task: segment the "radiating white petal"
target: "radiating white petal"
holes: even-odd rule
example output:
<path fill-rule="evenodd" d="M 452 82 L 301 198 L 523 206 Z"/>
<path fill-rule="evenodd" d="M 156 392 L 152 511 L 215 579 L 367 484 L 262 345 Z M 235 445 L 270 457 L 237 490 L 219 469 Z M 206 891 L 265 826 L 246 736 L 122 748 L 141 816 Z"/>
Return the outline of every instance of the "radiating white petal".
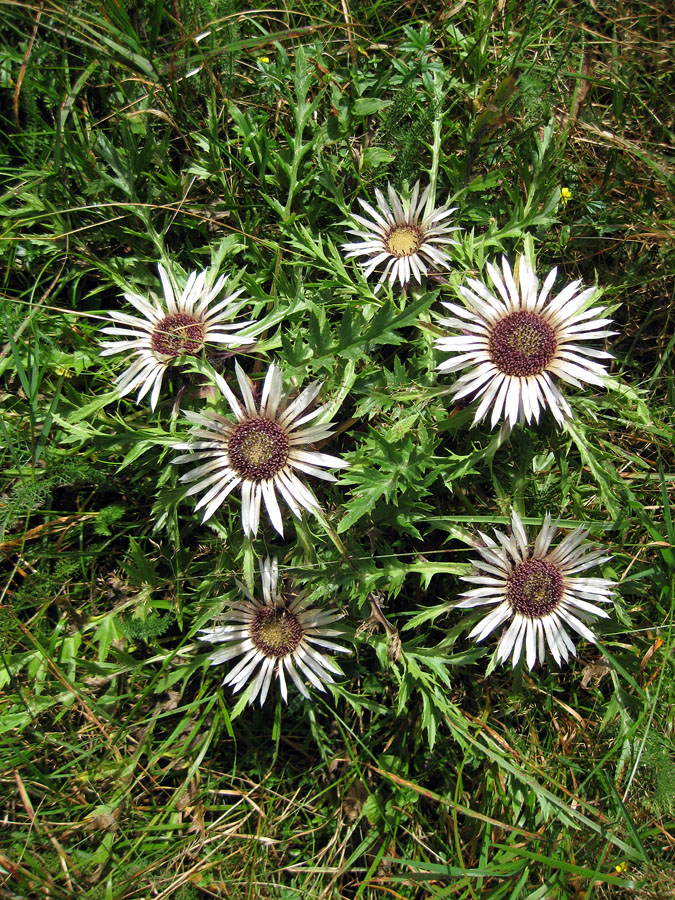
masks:
<path fill-rule="evenodd" d="M 475 626 L 469 634 L 468 637 L 475 637 L 477 641 L 481 641 L 491 633 L 496 628 L 505 621 L 506 621 L 511 614 L 511 608 L 509 603 L 505 601 L 491 611 L 489 615 Z"/>
<path fill-rule="evenodd" d="M 292 421 L 297 417 L 314 402 L 320 391 L 322 386 L 322 382 L 312 382 L 309 386 L 302 391 L 298 396 L 284 411 L 280 413 L 277 420 L 281 426 L 290 426 L 295 428 L 296 424 L 291 425 Z"/>
<path fill-rule="evenodd" d="M 258 411 L 256 402 L 253 395 L 251 383 L 239 363 L 235 360 L 235 373 L 242 397 L 247 415 L 252 418 L 257 417 Z M 272 364 L 268 373 L 273 369 L 274 364 Z"/>
<path fill-rule="evenodd" d="M 276 497 L 273 481 L 264 480 L 261 484 L 262 494 L 269 517 L 272 524 L 276 531 L 283 536 L 283 523 L 278 503 Z"/>
<path fill-rule="evenodd" d="M 283 662 L 295 685 L 302 695 L 307 699 L 309 699 L 309 693 L 304 683 L 300 677 L 294 665 L 291 656 L 284 658 Z"/>
<path fill-rule="evenodd" d="M 551 527 L 551 517 L 549 511 L 544 516 L 544 521 L 535 541 L 533 552 L 533 557 L 541 557 L 546 554 L 556 530 L 555 527 Z"/>
<path fill-rule="evenodd" d="M 525 623 L 523 617 L 517 613 L 512 620 L 506 632 L 505 632 L 498 645 L 498 659 L 502 663 L 510 654 L 515 642 Z"/>
<path fill-rule="evenodd" d="M 566 660 L 567 657 L 564 646 L 561 649 L 557 636 L 557 631 L 554 620 L 549 615 L 540 620 L 548 643 L 549 648 L 556 662 L 560 665 L 563 655 Z"/>
<path fill-rule="evenodd" d="M 281 371 L 276 365 L 272 364 L 269 369 L 264 382 L 260 406 L 260 414 L 267 418 L 275 419 L 277 410 L 281 397 L 283 384 Z"/>
<path fill-rule="evenodd" d="M 526 661 L 528 669 L 532 670 L 536 662 L 537 656 L 537 628 L 534 620 L 526 625 Z"/>
<path fill-rule="evenodd" d="M 521 520 L 515 508 L 512 509 L 511 526 L 514 534 L 516 538 L 523 557 L 524 558 L 527 552 L 528 544 L 527 535 Z"/>

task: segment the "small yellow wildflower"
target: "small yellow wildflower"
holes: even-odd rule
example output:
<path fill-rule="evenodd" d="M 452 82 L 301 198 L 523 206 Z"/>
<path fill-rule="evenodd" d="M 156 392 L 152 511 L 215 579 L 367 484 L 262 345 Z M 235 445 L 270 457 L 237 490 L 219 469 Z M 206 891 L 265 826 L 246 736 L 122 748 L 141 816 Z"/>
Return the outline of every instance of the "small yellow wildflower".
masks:
<path fill-rule="evenodd" d="M 561 204 L 564 208 L 566 206 L 572 195 L 570 189 L 566 187 L 562 187 L 560 193 L 560 198 Z"/>
<path fill-rule="evenodd" d="M 626 861 L 623 861 L 615 866 L 615 871 L 620 875 L 626 873 L 628 869 L 628 865 Z"/>
<path fill-rule="evenodd" d="M 258 58 L 259 63 L 268 64 L 270 61 L 269 57 L 265 56 L 262 56 Z"/>

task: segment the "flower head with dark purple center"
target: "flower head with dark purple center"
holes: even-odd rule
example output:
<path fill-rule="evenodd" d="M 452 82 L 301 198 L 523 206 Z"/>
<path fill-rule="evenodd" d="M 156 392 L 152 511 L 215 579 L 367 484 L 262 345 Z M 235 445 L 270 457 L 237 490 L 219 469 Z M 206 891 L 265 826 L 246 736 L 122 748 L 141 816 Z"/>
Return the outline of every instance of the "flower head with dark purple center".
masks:
<path fill-rule="evenodd" d="M 260 561 L 263 600 L 256 599 L 244 585 L 237 582 L 243 596 L 232 604 L 220 624 L 201 630 L 200 640 L 226 645 L 210 654 L 211 665 L 218 665 L 237 657 L 242 657 L 222 681 L 236 691 L 243 690 L 248 683 L 252 685 L 248 701 L 251 705 L 258 696 L 261 707 L 267 697 L 274 676 L 278 679 L 283 700 L 287 701 L 287 675 L 305 698 L 310 698 L 306 683 L 323 692 L 324 684 L 333 682 L 333 674 L 342 675 L 341 670 L 325 650 L 347 653 L 348 649 L 327 639 L 341 634 L 331 625 L 341 617 L 337 611 L 310 608 L 302 594 L 286 597 L 278 593 L 278 568 L 277 559 Z"/>
<path fill-rule="evenodd" d="M 476 586 L 464 593 L 454 607 L 469 609 L 485 606 L 495 607 L 472 629 L 469 636 L 481 642 L 497 628 L 508 623 L 498 643 L 497 658 L 502 663 L 510 656 L 515 667 L 524 648 L 529 669 L 545 659 L 546 645 L 558 665 L 577 652 L 567 632 L 567 626 L 592 643 L 597 640 L 588 626 L 597 617 L 608 617 L 608 613 L 594 604 L 611 602 L 612 580 L 578 575 L 611 559 L 584 541 L 589 533 L 581 527 L 568 534 L 553 550 L 550 546 L 557 531 L 548 512 L 532 547 L 529 543 L 525 528 L 514 509 L 512 515 L 510 537 L 495 529 L 495 539 L 482 532 L 475 546 L 481 558 L 472 561 L 476 571 L 462 579 Z"/>
<path fill-rule="evenodd" d="M 227 276 L 220 276 L 211 286 L 207 286 L 207 271 L 190 273 L 182 293 L 177 297 L 168 274 L 160 263 L 158 268 L 164 294 L 163 301 L 154 296 L 147 298 L 135 293 L 125 293 L 125 299 L 144 317 L 132 316 L 125 312 L 112 311 L 108 314 L 115 324 L 102 329 L 103 333 L 123 339 L 103 342 L 101 355 L 106 356 L 126 353 L 128 362 L 127 368 L 116 378 L 115 384 L 118 397 L 122 397 L 138 389 L 137 403 L 150 392 L 150 407 L 154 410 L 157 402 L 165 373 L 179 357 L 200 355 L 210 345 L 239 346 L 254 342 L 253 337 L 238 332 L 253 322 L 229 322 L 245 304 L 245 300 L 236 301 L 244 289 L 237 290 L 215 302 L 222 293 L 227 280 Z"/>
<path fill-rule="evenodd" d="M 440 318 L 440 323 L 456 333 L 436 339 L 437 348 L 452 355 L 437 366 L 442 373 L 466 370 L 450 389 L 456 400 L 466 397 L 479 400 L 473 422 L 483 420 L 491 410 L 492 428 L 502 417 L 511 429 L 519 421 L 539 420 L 541 409 L 548 406 L 559 425 L 572 416 L 571 407 L 555 382 L 554 377 L 580 388 L 584 383 L 605 387 L 606 365 L 612 354 L 585 345 L 586 341 L 616 334 L 607 328 L 612 320 L 601 317 L 608 307 L 588 305 L 598 288 L 580 289 L 581 281 L 570 282 L 556 297 L 549 297 L 558 271 L 554 268 L 548 275 L 541 289 L 535 273 L 525 257 L 521 256 L 516 266 L 517 282 L 507 260 L 503 257 L 501 273 L 489 262 L 487 268 L 494 290 L 478 279 L 468 279 L 468 286 L 458 287 L 466 305 L 451 303 L 442 304 L 453 314 L 451 318 Z"/>
<path fill-rule="evenodd" d="M 255 536 L 258 530 L 262 501 L 275 530 L 283 535 L 283 520 L 276 494 L 280 494 L 295 517 L 300 518 L 302 508 L 315 513 L 320 512 L 320 504 L 297 473 L 302 473 L 335 482 L 336 477 L 324 469 L 345 467 L 349 464 L 337 457 L 312 449 L 312 445 L 331 436 L 335 430 L 332 423 L 315 423 L 327 408 L 313 405 L 323 384 L 313 382 L 292 401 L 284 397 L 282 372 L 274 363 L 270 365 L 258 399 L 252 383 L 236 362 L 235 371 L 241 394 L 239 400 L 221 376 L 214 372 L 215 383 L 235 415 L 235 422 L 212 409 L 203 413 L 185 412 L 186 418 L 197 427 L 186 441 L 176 444 L 173 448 L 190 451 L 174 459 L 175 463 L 198 463 L 193 469 L 182 476 L 181 482 L 191 484 L 186 495 L 202 494 L 195 508 L 204 509 L 203 522 L 211 517 L 235 488 L 241 487 L 243 529 L 245 534 Z"/>

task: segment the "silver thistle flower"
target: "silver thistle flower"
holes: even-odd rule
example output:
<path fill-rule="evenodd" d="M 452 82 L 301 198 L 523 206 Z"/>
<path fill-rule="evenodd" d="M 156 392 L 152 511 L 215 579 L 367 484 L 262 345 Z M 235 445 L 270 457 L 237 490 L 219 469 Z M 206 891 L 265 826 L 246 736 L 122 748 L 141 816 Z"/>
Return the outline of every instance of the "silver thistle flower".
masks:
<path fill-rule="evenodd" d="M 145 297 L 134 293 L 124 294 L 125 298 L 144 318 L 133 316 L 123 312 L 112 311 L 108 314 L 115 324 L 102 329 L 103 333 L 124 339 L 103 342 L 101 356 L 107 356 L 123 353 L 127 354 L 128 366 L 115 380 L 117 395 L 122 397 L 138 389 L 137 404 L 150 391 L 150 408 L 155 409 L 165 373 L 177 358 L 186 355 L 199 356 L 208 344 L 219 344 L 234 347 L 253 342 L 253 337 L 240 334 L 236 330 L 251 326 L 251 322 L 232 323 L 228 321 L 239 312 L 245 301 L 235 302 L 244 289 L 238 290 L 214 303 L 223 290 L 227 280 L 226 276 L 220 276 L 210 288 L 206 287 L 207 271 L 191 272 L 180 296 L 176 297 L 168 275 L 161 263 L 158 267 L 164 293 L 163 299 Z"/>
<path fill-rule="evenodd" d="M 186 495 L 203 494 L 195 508 L 204 508 L 203 522 L 210 518 L 234 489 L 240 486 L 242 495 L 242 519 L 244 534 L 257 535 L 262 500 L 276 531 L 283 535 L 283 521 L 276 495 L 278 490 L 294 516 L 300 519 L 302 507 L 313 513 L 321 510 L 318 501 L 296 473 L 300 472 L 335 482 L 336 477 L 323 469 L 347 467 L 348 463 L 336 457 L 311 449 L 311 445 L 334 434 L 334 424 L 308 424 L 323 413 L 327 407 L 320 406 L 309 411 L 322 386 L 319 382 L 311 383 L 292 403 L 284 398 L 282 372 L 276 365 L 271 364 L 264 381 L 260 401 L 254 396 L 252 384 L 237 362 L 235 369 L 242 397 L 240 402 L 222 377 L 215 374 L 216 384 L 234 412 L 236 422 L 212 410 L 202 413 L 186 412 L 185 417 L 197 427 L 188 440 L 173 446 L 189 452 L 176 458 L 173 463 L 201 463 L 181 478 L 181 482 L 192 484 Z"/>
<path fill-rule="evenodd" d="M 252 683 L 248 704 L 252 704 L 258 696 L 261 707 L 267 697 L 274 676 L 278 679 L 283 701 L 287 701 L 287 674 L 305 699 L 310 697 L 305 680 L 317 690 L 324 691 L 324 684 L 333 682 L 333 674 L 342 675 L 341 670 L 324 650 L 347 653 L 348 649 L 326 639 L 341 634 L 339 630 L 329 627 L 341 616 L 334 611 L 314 609 L 308 606 L 302 594 L 288 600 L 278 595 L 278 568 L 277 559 L 260 561 L 263 601 L 256 599 L 243 584 L 237 582 L 243 597 L 232 604 L 221 624 L 200 631 L 200 640 L 227 646 L 213 651 L 210 657 L 211 665 L 218 665 L 236 657 L 242 657 L 226 676 L 222 683 L 239 692 Z"/>
<path fill-rule="evenodd" d="M 489 262 L 487 268 L 495 293 L 477 279 L 468 279 L 468 287 L 458 287 L 466 306 L 453 303 L 442 304 L 454 315 L 450 318 L 440 318 L 440 323 L 459 333 L 436 339 L 437 349 L 453 354 L 436 368 L 443 373 L 467 369 L 450 390 L 456 399 L 468 397 L 480 399 L 473 422 L 481 421 L 491 411 L 492 428 L 502 416 L 511 428 L 520 420 L 538 421 L 542 408 L 549 407 L 559 425 L 573 416 L 569 404 L 554 382 L 552 375 L 580 388 L 584 382 L 604 388 L 607 372 L 602 362 L 613 358 L 610 353 L 585 346 L 582 342 L 616 334 L 606 328 L 612 320 L 601 317 L 607 306 L 592 306 L 581 311 L 596 291 L 596 286 L 580 291 L 580 281 L 571 282 L 555 298 L 549 298 L 557 273 L 555 267 L 548 275 L 541 290 L 535 273 L 525 257 L 520 257 L 517 266 L 519 284 L 515 279 L 507 260 L 503 257 L 501 273 Z"/>
<path fill-rule="evenodd" d="M 362 257 L 368 261 L 363 273 L 366 278 L 380 265 L 384 264 L 376 290 L 388 279 L 393 284 L 397 279 L 403 287 L 412 278 L 420 284 L 427 271 L 427 262 L 434 267 L 448 268 L 450 264 L 449 256 L 442 246 L 458 244 L 447 235 L 459 229 L 443 223 L 456 209 L 440 206 L 424 216 L 423 212 L 429 195 L 429 186 L 419 198 L 419 181 L 414 187 L 408 199 L 400 198 L 391 185 L 388 185 L 389 204 L 380 190 L 376 188 L 377 209 L 361 198 L 360 203 L 371 219 L 353 213 L 352 218 L 359 227 L 347 231 L 360 239 L 343 245 L 347 258 Z"/>
<path fill-rule="evenodd" d="M 566 625 L 591 642 L 596 643 L 596 637 L 587 625 L 597 617 L 607 618 L 609 613 L 593 604 L 611 602 L 613 582 L 602 578 L 580 576 L 576 574 L 612 559 L 584 542 L 589 532 L 581 527 L 570 533 L 551 551 L 550 546 L 556 532 L 548 512 L 532 548 L 528 542 L 527 533 L 515 509 L 512 514 L 512 533 L 511 537 L 494 530 L 495 540 L 480 531 L 483 546 L 475 546 L 481 558 L 472 560 L 476 572 L 461 579 L 476 586 L 461 595 L 462 599 L 453 605 L 457 608 L 495 607 L 470 631 L 469 636 L 480 642 L 505 622 L 510 622 L 499 640 L 497 658 L 502 663 L 510 656 L 515 667 L 524 648 L 529 669 L 545 659 L 545 643 L 558 665 L 577 652 L 566 630 Z"/>

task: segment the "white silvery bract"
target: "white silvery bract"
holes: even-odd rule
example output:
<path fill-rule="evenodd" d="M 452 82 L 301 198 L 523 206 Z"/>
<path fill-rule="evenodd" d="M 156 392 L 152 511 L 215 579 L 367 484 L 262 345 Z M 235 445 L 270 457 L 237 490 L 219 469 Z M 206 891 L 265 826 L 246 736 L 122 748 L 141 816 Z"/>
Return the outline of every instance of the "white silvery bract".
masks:
<path fill-rule="evenodd" d="M 572 409 L 554 381 L 554 376 L 579 388 L 585 383 L 604 388 L 607 374 L 605 362 L 613 358 L 609 352 L 585 346 L 587 340 L 607 337 L 616 333 L 607 329 L 612 319 L 602 318 L 607 306 L 587 306 L 598 287 L 580 290 L 581 281 L 570 282 L 555 298 L 550 296 L 557 274 L 556 267 L 549 273 L 540 290 L 537 276 L 526 258 L 521 255 L 517 264 L 517 282 L 505 257 L 502 261 L 502 272 L 488 262 L 487 270 L 494 289 L 490 289 L 484 282 L 471 278 L 458 289 L 466 304 L 443 303 L 452 314 L 452 318 L 441 318 L 439 322 L 456 333 L 436 340 L 436 348 L 452 355 L 437 366 L 444 373 L 466 370 L 450 389 L 456 401 L 466 397 L 479 400 L 473 422 L 481 421 L 491 410 L 491 427 L 503 418 L 511 428 L 519 421 L 538 421 L 542 408 L 548 407 L 559 424 L 572 417 Z"/>
<path fill-rule="evenodd" d="M 268 694 L 273 676 L 278 679 L 283 700 L 287 701 L 287 675 L 305 698 L 310 698 L 305 681 L 318 690 L 325 691 L 324 684 L 333 682 L 332 674 L 342 675 L 341 670 L 324 650 L 347 653 L 348 649 L 326 639 L 342 633 L 330 626 L 341 617 L 336 611 L 315 609 L 308 606 L 302 594 L 286 599 L 278 594 L 278 561 L 267 559 L 260 563 L 263 601 L 256 599 L 242 583 L 237 584 L 244 596 L 232 604 L 224 616 L 222 623 L 201 631 L 200 640 L 225 645 L 222 649 L 215 649 L 210 656 L 210 665 L 218 665 L 236 657 L 242 657 L 222 682 L 236 691 L 243 690 L 247 684 L 253 684 L 247 703 L 252 704 L 258 696 L 261 707 Z"/>
<path fill-rule="evenodd" d="M 360 239 L 343 245 L 347 258 L 361 257 L 367 260 L 363 273 L 366 278 L 379 266 L 383 266 L 376 289 L 388 279 L 392 285 L 397 279 L 403 287 L 412 279 L 420 283 L 428 271 L 427 263 L 433 268 L 449 268 L 450 259 L 443 245 L 457 245 L 448 235 L 459 229 L 443 223 L 456 209 L 443 206 L 423 214 L 429 195 L 430 186 L 419 196 L 419 181 L 414 187 L 408 199 L 401 198 L 389 183 L 388 188 L 389 204 L 380 189 L 376 189 L 377 209 L 361 198 L 360 202 L 369 219 L 352 212 L 352 218 L 359 227 L 347 231 Z"/>
<path fill-rule="evenodd" d="M 312 444 L 330 437 L 334 431 L 334 423 L 310 424 L 325 412 L 326 406 L 312 407 L 323 385 L 314 381 L 291 402 L 284 396 L 282 371 L 274 364 L 270 365 L 263 384 L 260 399 L 256 397 L 252 384 L 237 362 L 234 368 L 241 393 L 239 400 L 221 376 L 214 372 L 216 385 L 234 413 L 236 422 L 211 409 L 202 413 L 186 412 L 185 417 L 197 427 L 186 441 L 176 444 L 173 448 L 190 451 L 174 459 L 175 463 L 188 463 L 196 466 L 180 478 L 182 482 L 192 484 L 186 495 L 202 494 L 194 509 L 204 509 L 203 522 L 211 517 L 235 488 L 241 486 L 243 531 L 246 535 L 257 535 L 262 501 L 275 530 L 283 535 L 282 515 L 276 495 L 277 490 L 295 517 L 300 518 L 302 508 L 312 512 L 320 512 L 320 504 L 297 473 L 303 473 L 329 481 L 337 481 L 325 468 L 345 468 L 349 464 L 337 457 L 311 449 Z"/>
<path fill-rule="evenodd" d="M 245 304 L 245 300 L 235 302 L 244 289 L 240 289 L 217 301 L 225 286 L 228 277 L 220 276 L 211 287 L 207 287 L 207 271 L 190 273 L 181 295 L 176 296 L 166 269 L 159 263 L 158 268 L 164 294 L 163 300 L 153 296 L 148 298 L 135 293 L 124 294 L 125 298 L 144 318 L 113 310 L 108 314 L 115 324 L 102 329 L 103 333 L 123 339 L 103 342 L 102 357 L 125 352 L 129 365 L 115 380 L 116 393 L 122 397 L 138 389 L 137 403 L 150 392 L 151 410 L 155 408 L 165 373 L 178 357 L 188 355 L 199 356 L 208 344 L 236 347 L 253 342 L 255 338 L 236 332 L 254 323 L 247 321 L 235 323 L 229 322 Z"/>
<path fill-rule="evenodd" d="M 532 669 L 537 661 L 544 662 L 546 645 L 558 665 L 577 652 L 567 632 L 567 626 L 594 644 L 597 638 L 587 626 L 597 617 L 608 618 L 608 613 L 594 604 L 611 602 L 613 582 L 607 579 L 577 575 L 612 559 L 585 541 L 588 531 L 581 527 L 568 534 L 554 549 L 549 549 L 557 531 L 548 512 L 532 548 L 520 518 L 513 510 L 510 537 L 495 529 L 495 539 L 480 531 L 481 544 L 474 544 L 481 558 L 472 560 L 476 572 L 461 579 L 476 586 L 461 595 L 462 599 L 454 604 L 455 608 L 495 607 L 470 631 L 469 637 L 482 641 L 497 628 L 509 622 L 498 643 L 497 659 L 502 663 L 510 656 L 515 667 L 524 649 L 528 668 Z"/>

